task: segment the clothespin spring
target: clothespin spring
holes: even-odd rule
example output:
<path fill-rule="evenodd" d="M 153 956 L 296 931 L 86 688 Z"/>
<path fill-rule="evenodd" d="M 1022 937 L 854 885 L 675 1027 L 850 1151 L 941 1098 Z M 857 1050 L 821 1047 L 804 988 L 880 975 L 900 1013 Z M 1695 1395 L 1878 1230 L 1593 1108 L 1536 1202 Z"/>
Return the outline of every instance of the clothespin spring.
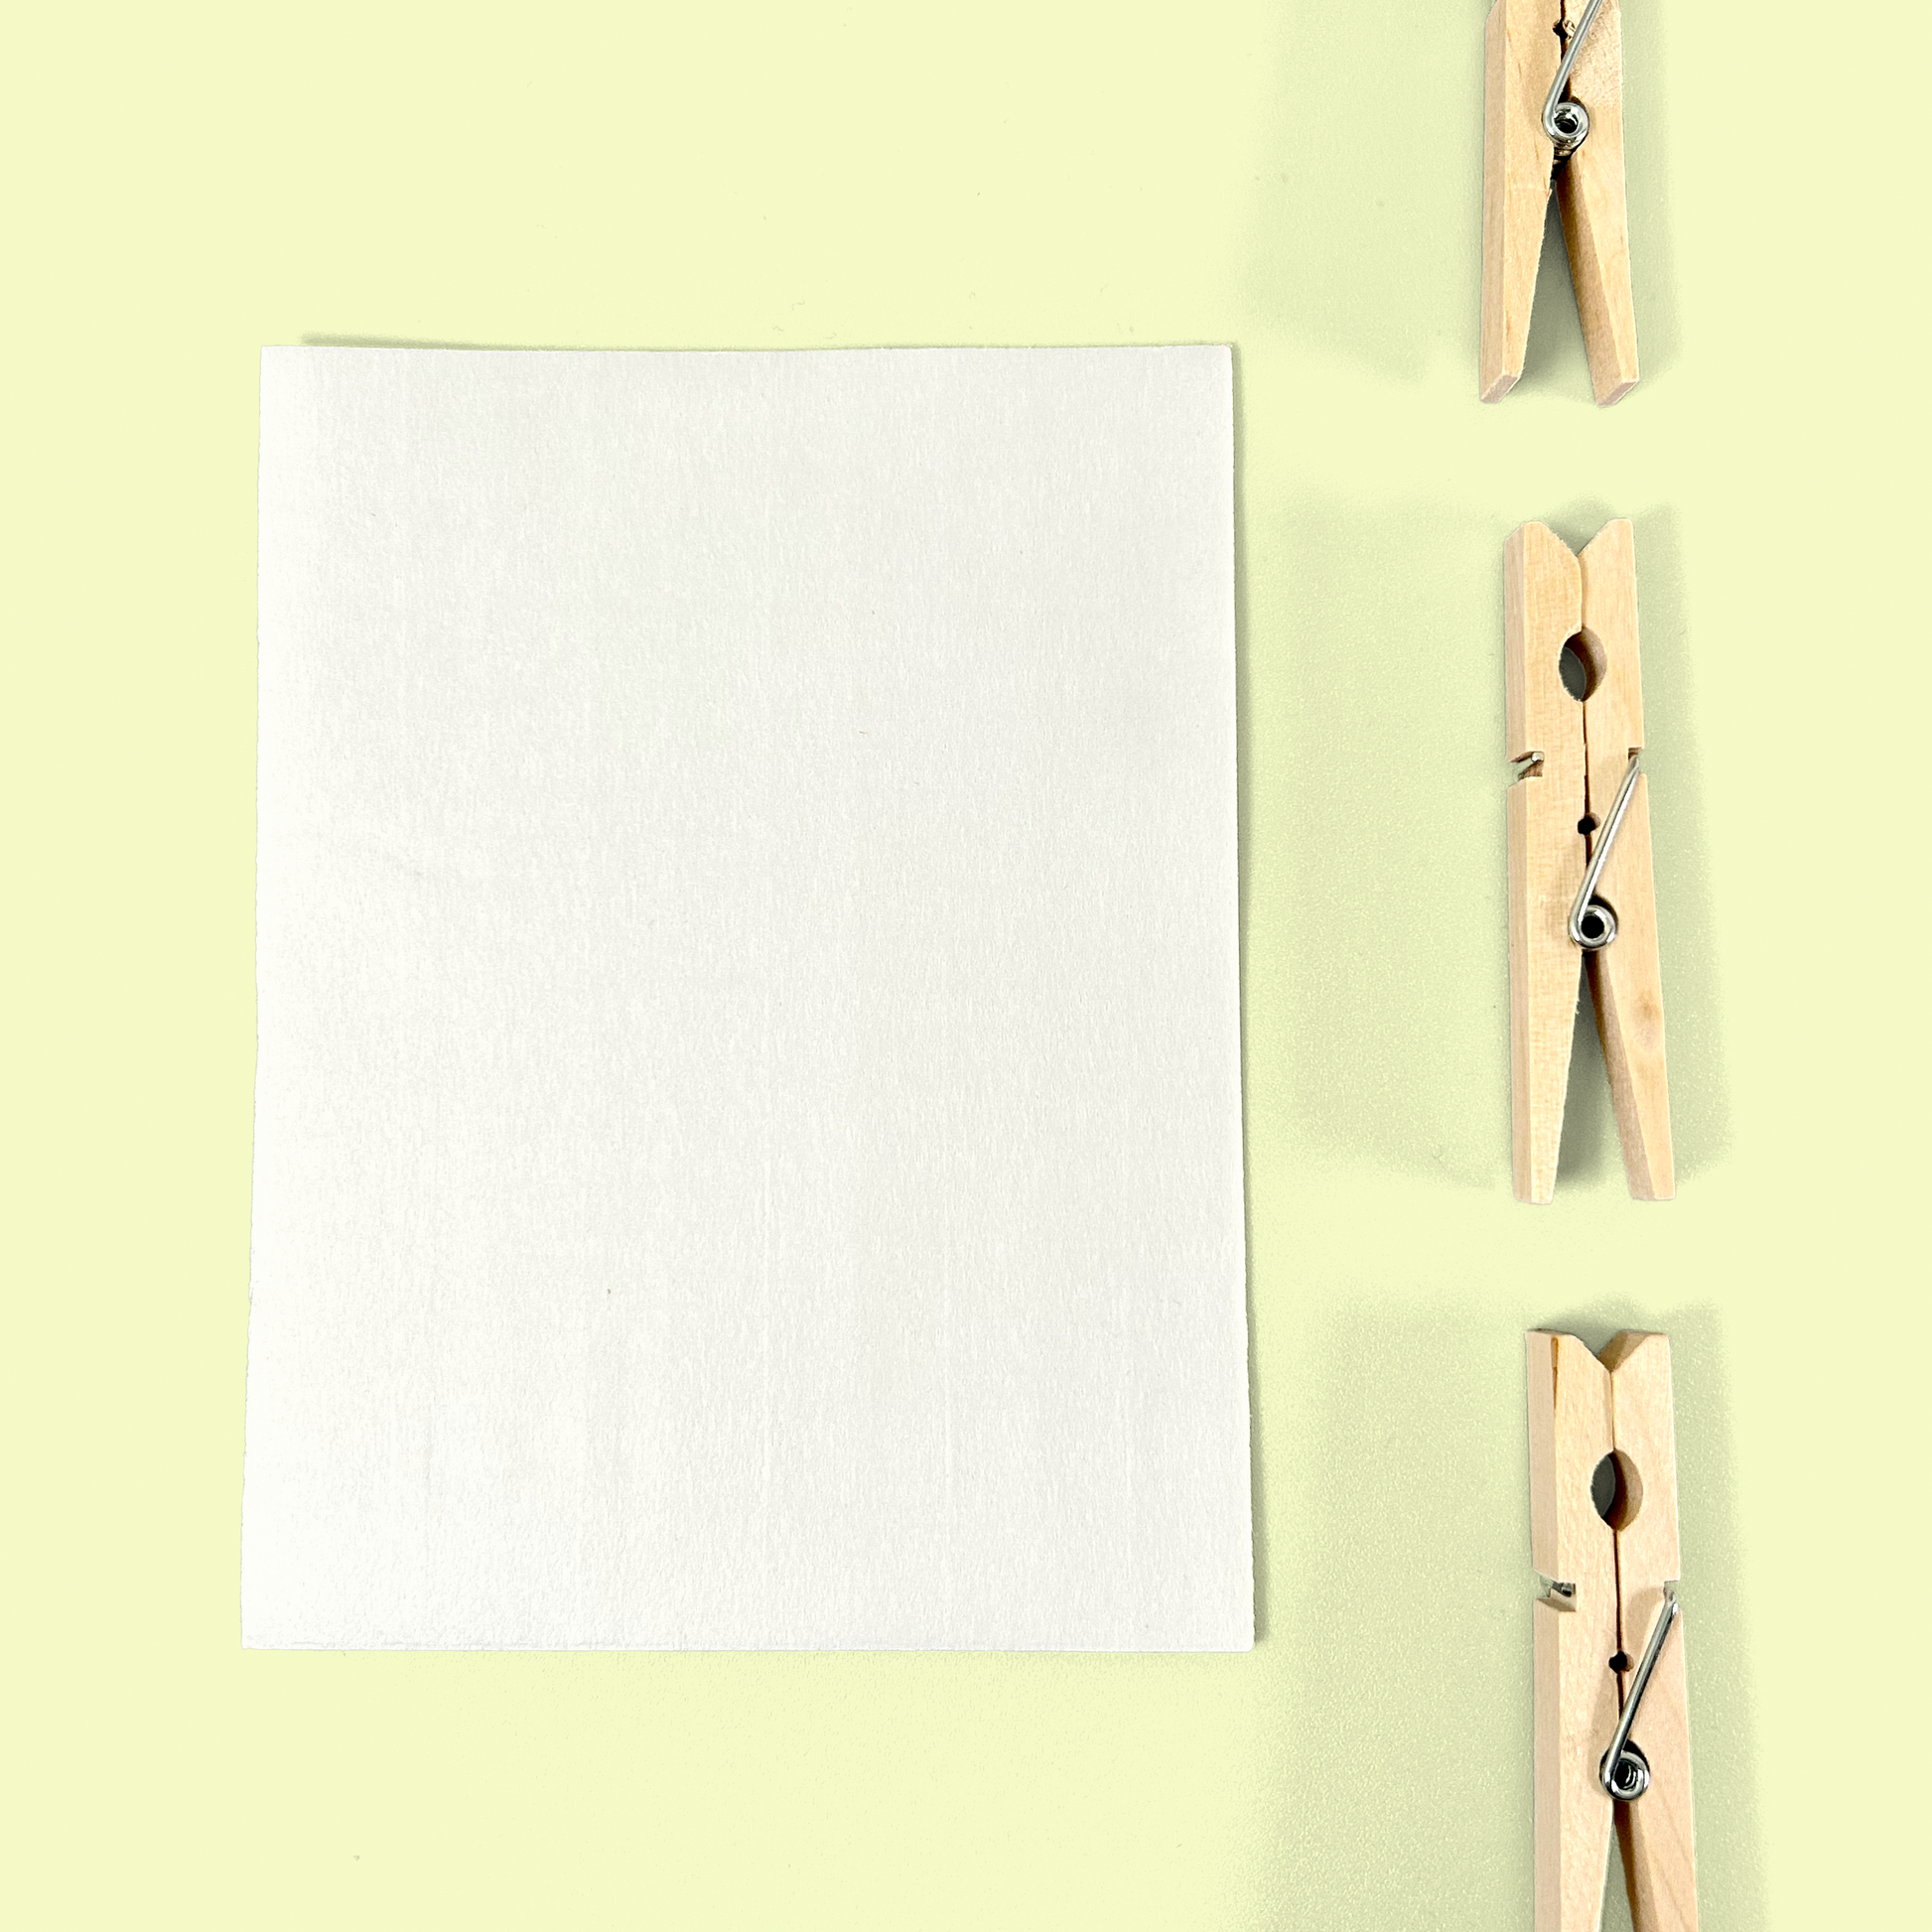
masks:
<path fill-rule="evenodd" d="M 1554 144 L 1556 162 L 1564 161 L 1584 144 L 1589 132 L 1589 115 L 1584 103 L 1564 97 L 1586 38 L 1602 4 L 1602 0 L 1588 0 L 1588 4 L 1577 29 L 1568 39 L 1563 57 L 1543 109 L 1541 126 Z"/>
<path fill-rule="evenodd" d="M 1636 1673 L 1632 1688 L 1611 1741 L 1599 1765 L 1598 1777 L 1603 1790 L 1613 1801 L 1631 1803 L 1642 1797 L 1651 1784 L 1651 1769 L 1640 1748 L 1630 1741 L 1630 1734 L 1651 1676 L 1666 1639 L 1680 1611 L 1674 1590 L 1666 1587 L 1663 1602 Z"/>
<path fill-rule="evenodd" d="M 1640 749 L 1631 751 L 1628 766 L 1571 910 L 1566 931 L 1572 942 L 1587 952 L 1605 948 L 1616 938 L 1617 926 L 1613 908 L 1593 897 L 1597 882 L 1606 865 L 1627 809 L 1640 768 Z"/>

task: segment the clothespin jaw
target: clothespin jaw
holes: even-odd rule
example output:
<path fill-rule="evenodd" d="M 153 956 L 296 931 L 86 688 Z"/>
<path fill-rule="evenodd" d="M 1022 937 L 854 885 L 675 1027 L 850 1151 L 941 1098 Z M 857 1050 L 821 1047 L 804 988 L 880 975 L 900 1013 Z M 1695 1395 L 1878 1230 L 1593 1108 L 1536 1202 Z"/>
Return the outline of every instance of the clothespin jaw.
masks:
<path fill-rule="evenodd" d="M 1554 1198 L 1581 968 L 1587 973 L 1608 1072 L 1629 1189 L 1635 1199 L 1669 1199 L 1675 1190 L 1647 782 L 1637 759 L 1644 743 L 1632 526 L 1621 518 L 1606 525 L 1579 557 L 1543 523 L 1527 523 L 1510 536 L 1505 550 L 1505 643 L 1507 752 L 1520 772 L 1508 798 L 1513 1174 L 1517 1198 L 1540 1204 Z M 1588 682 L 1582 702 L 1565 688 L 1561 664 L 1566 644 L 1574 648 Z"/>
<path fill-rule="evenodd" d="M 1598 1932 L 1611 1827 L 1619 1838 L 1635 1932 L 1697 1932 L 1697 1915 L 1684 1633 L 1673 1587 L 1680 1573 L 1670 1347 L 1666 1336 L 1638 1331 L 1619 1333 L 1597 1357 L 1576 1336 L 1535 1329 L 1527 1335 L 1532 1555 L 1551 1589 L 1534 1604 L 1536 1932 Z M 1622 1802 L 1606 1786 L 1622 1716 L 1628 1713 L 1625 1743 L 1649 1780 Z"/>
<path fill-rule="evenodd" d="M 1630 274 L 1621 88 L 1620 0 L 1601 0 L 1592 16 L 1587 0 L 1495 0 L 1486 24 L 1483 262 L 1479 391 L 1482 401 L 1500 400 L 1523 374 L 1548 198 L 1556 187 L 1595 400 L 1606 406 L 1624 396 L 1640 377 Z M 1581 103 L 1587 132 L 1565 154 L 1545 115 L 1549 108 L 1559 128 L 1577 129 L 1580 117 L 1562 110 Z M 1553 92 L 1572 44 L 1578 56 L 1560 92 Z"/>

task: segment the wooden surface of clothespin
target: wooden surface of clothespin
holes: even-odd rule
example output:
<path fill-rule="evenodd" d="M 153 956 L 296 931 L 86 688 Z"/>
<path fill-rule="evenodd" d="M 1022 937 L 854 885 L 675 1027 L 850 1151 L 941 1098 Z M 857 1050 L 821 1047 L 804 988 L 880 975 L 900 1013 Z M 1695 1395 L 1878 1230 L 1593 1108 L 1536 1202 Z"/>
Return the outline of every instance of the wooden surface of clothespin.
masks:
<path fill-rule="evenodd" d="M 1544 124 L 1544 111 L 1570 37 L 1582 29 L 1587 0 L 1495 0 L 1486 24 L 1483 259 L 1479 392 L 1483 401 L 1500 400 L 1523 374 L 1549 194 L 1556 188 L 1595 400 L 1602 406 L 1618 401 L 1639 379 L 1625 183 L 1620 0 L 1604 0 L 1584 38 L 1566 92 L 1588 111 L 1587 136 L 1564 158 Z"/>
<path fill-rule="evenodd" d="M 1527 1338 L 1532 1555 L 1536 1570 L 1552 1587 L 1534 1605 L 1536 1932 L 1596 1932 L 1600 1921 L 1610 1836 L 1619 1837 L 1634 1932 L 1697 1932 L 1685 1633 L 1670 1592 L 1681 1572 L 1669 1338 L 1639 1331 L 1620 1332 L 1597 1357 L 1576 1336 L 1534 1329 Z M 1650 1768 L 1649 1787 L 1631 1803 L 1615 1802 L 1602 1786 L 1601 1770 L 1642 1654 L 1668 1604 L 1673 1612 L 1629 1734 Z"/>
<path fill-rule="evenodd" d="M 1508 791 L 1513 1174 L 1517 1198 L 1543 1204 L 1554 1197 L 1581 971 L 1587 976 L 1608 1071 L 1629 1190 L 1636 1199 L 1669 1199 L 1675 1191 L 1647 777 L 1638 768 L 1594 895 L 1614 913 L 1615 938 L 1590 951 L 1571 937 L 1570 918 L 1587 867 L 1644 738 L 1632 525 L 1620 518 L 1605 525 L 1579 558 L 1546 524 L 1526 523 L 1509 537 L 1505 553 L 1506 752 L 1523 772 Z M 1566 645 L 1573 645 L 1588 680 L 1581 703 L 1564 685 L 1561 662 Z"/>

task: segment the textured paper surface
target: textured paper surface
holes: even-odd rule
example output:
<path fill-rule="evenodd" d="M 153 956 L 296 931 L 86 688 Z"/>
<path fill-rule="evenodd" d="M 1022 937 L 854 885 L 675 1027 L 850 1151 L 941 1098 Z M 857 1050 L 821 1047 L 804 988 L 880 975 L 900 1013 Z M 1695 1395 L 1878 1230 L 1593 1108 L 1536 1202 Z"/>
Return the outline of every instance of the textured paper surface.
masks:
<path fill-rule="evenodd" d="M 1223 348 L 710 354 L 268 350 L 262 392 L 259 1062 L 243 1568 L 244 1638 L 264 1645 L 1233 1648 L 1252 1637 L 1238 1043 L 1230 372 Z"/>

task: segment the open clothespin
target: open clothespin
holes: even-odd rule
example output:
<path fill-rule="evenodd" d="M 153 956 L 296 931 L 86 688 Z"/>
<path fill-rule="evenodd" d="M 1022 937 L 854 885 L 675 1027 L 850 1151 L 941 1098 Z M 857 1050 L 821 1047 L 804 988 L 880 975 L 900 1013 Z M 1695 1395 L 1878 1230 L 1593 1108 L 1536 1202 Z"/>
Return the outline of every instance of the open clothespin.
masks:
<path fill-rule="evenodd" d="M 1523 372 L 1549 194 L 1556 186 L 1594 394 L 1599 406 L 1616 402 L 1637 382 L 1639 371 L 1630 271 L 1625 184 L 1619 0 L 1495 0 L 1486 26 L 1485 136 L 1482 305 L 1479 387 L 1482 401 L 1499 400 Z"/>
<path fill-rule="evenodd" d="M 1697 1914 L 1683 1618 L 1674 1592 L 1680 1567 L 1671 1359 L 1666 1335 L 1620 1332 L 1597 1357 L 1574 1335 L 1536 1329 L 1527 1335 L 1532 1558 L 1550 1589 L 1534 1603 L 1536 1932 L 1596 1932 L 1600 1921 L 1611 1827 L 1618 1831 L 1634 1932 L 1696 1932 Z"/>
<path fill-rule="evenodd" d="M 1643 727 L 1632 525 L 1620 518 L 1605 525 L 1579 557 L 1544 523 L 1529 522 L 1510 535 L 1505 552 L 1506 749 L 1520 775 L 1508 790 L 1510 976 L 1514 1186 L 1518 1199 L 1545 1204 L 1554 1194 L 1582 965 L 1587 973 L 1608 1073 L 1629 1190 L 1638 1199 L 1669 1199 L 1675 1191 L 1647 783 L 1641 769 Z M 1581 703 L 1563 681 L 1566 648 L 1583 687 Z"/>

